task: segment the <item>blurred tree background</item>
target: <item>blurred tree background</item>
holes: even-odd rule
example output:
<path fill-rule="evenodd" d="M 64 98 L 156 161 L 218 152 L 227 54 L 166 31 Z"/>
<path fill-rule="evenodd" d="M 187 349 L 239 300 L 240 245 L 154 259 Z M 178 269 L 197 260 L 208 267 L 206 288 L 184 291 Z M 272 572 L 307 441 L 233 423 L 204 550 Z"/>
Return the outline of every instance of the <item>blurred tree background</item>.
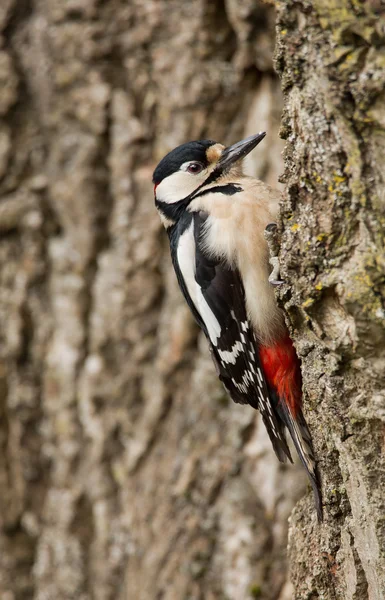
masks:
<path fill-rule="evenodd" d="M 256 597 L 265 600 L 382 600 L 384 592 L 384 344 L 383 166 L 385 157 L 384 26 L 380 2 L 282 0 L 268 4 L 251 0 L 66 0 L 2 0 L 0 8 L 0 445 L 0 600 L 248 600 Z M 281 226 L 283 230 L 281 258 L 286 285 L 280 292 L 304 366 L 306 412 L 320 462 L 326 508 L 324 525 L 319 526 L 302 469 L 278 464 L 255 411 L 231 403 L 218 383 L 208 351 L 180 295 L 170 263 L 168 245 L 153 204 L 151 176 L 158 159 L 183 141 L 208 137 L 227 144 L 264 129 L 269 133 L 266 139 L 246 162 L 246 171 L 275 186 L 284 169 L 286 187 Z M 272 67 L 276 17 L 278 21 L 277 65 L 285 95 L 281 135 L 288 140 L 284 167 L 279 132 L 283 103 L 280 82 Z M 290 551 L 292 585 L 289 581 L 286 553 L 289 516 L 297 500 L 302 497 L 291 518 Z"/>

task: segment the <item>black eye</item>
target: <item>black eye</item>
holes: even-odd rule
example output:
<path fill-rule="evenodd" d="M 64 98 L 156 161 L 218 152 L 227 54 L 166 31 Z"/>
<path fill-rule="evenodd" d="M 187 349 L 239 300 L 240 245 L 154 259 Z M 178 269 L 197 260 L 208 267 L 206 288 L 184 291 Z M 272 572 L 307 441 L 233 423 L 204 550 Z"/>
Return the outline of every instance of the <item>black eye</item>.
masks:
<path fill-rule="evenodd" d="M 187 168 L 187 172 L 188 172 L 192 174 L 196 174 L 200 173 L 203 169 L 203 165 L 202 164 L 197 162 L 192 162 Z"/>

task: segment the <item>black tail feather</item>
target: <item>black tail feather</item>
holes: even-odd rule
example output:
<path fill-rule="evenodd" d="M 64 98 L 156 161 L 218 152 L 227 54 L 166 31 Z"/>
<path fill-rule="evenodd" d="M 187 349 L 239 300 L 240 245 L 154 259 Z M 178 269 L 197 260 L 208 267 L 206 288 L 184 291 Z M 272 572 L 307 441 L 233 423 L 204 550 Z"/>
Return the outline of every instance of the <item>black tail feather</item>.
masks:
<path fill-rule="evenodd" d="M 277 408 L 282 419 L 289 431 L 295 447 L 301 461 L 307 473 L 313 490 L 317 514 L 319 522 L 322 522 L 323 518 L 322 499 L 319 475 L 317 470 L 311 436 L 307 425 L 301 410 L 294 419 L 289 408 L 284 402 L 280 402 Z"/>
<path fill-rule="evenodd" d="M 281 463 L 286 463 L 288 459 L 292 464 L 293 461 L 289 447 L 286 440 L 285 431 L 283 424 L 279 418 L 277 417 L 274 419 L 276 427 L 279 431 L 279 436 L 275 435 L 272 429 L 272 425 L 271 424 L 272 420 L 262 413 L 262 419 L 267 431 L 274 450 L 276 455 L 278 459 Z"/>

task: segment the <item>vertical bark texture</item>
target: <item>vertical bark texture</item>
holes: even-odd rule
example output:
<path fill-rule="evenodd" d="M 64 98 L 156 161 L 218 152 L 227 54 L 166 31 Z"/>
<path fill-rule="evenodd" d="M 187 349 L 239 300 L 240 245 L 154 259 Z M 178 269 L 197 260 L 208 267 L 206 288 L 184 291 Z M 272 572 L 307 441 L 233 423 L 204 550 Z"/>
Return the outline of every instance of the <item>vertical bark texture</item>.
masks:
<path fill-rule="evenodd" d="M 311 427 L 322 476 L 325 507 L 325 522 L 320 528 L 312 521 L 309 498 L 299 503 L 291 519 L 290 544 L 291 571 L 296 590 L 295 599 L 382 600 L 385 596 L 384 457 L 385 383 L 384 170 L 385 156 L 385 27 L 383 3 L 348 0 L 294 1 L 278 2 L 278 32 L 277 65 L 282 77 L 285 101 L 282 131 L 286 139 L 285 178 L 287 189 L 282 214 L 283 236 L 281 250 L 283 277 L 290 285 L 283 288 L 279 295 L 294 327 L 296 344 L 302 359 L 308 423 Z"/>
<path fill-rule="evenodd" d="M 6 600 L 232 599 L 288 600 L 292 595 L 286 577 L 287 518 L 296 499 L 305 491 L 302 471 L 278 465 L 254 410 L 231 404 L 218 384 L 206 347 L 181 299 L 170 265 L 166 240 L 153 205 L 151 173 L 159 157 L 185 140 L 210 136 L 226 143 L 265 128 L 270 135 L 248 166 L 249 171 L 274 184 L 281 169 L 278 129 L 281 108 L 280 89 L 272 69 L 274 18 L 272 8 L 249 0 L 237 1 L 107 0 L 2 0 L 0 7 L 0 385 L 1 395 L 0 446 L 0 596 Z"/>

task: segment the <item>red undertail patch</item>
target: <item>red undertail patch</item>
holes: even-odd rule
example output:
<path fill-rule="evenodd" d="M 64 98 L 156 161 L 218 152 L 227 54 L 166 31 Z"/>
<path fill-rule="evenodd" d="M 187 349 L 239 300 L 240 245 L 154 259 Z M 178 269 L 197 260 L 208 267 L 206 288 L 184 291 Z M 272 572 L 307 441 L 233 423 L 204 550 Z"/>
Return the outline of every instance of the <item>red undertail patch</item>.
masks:
<path fill-rule="evenodd" d="M 294 418 L 296 418 L 298 411 L 301 407 L 301 400 L 302 394 L 301 387 L 302 383 L 300 367 L 300 363 L 290 337 L 288 335 L 271 346 L 260 346 L 260 358 L 265 376 L 267 381 L 277 392 L 280 399 L 286 402 Z"/>

